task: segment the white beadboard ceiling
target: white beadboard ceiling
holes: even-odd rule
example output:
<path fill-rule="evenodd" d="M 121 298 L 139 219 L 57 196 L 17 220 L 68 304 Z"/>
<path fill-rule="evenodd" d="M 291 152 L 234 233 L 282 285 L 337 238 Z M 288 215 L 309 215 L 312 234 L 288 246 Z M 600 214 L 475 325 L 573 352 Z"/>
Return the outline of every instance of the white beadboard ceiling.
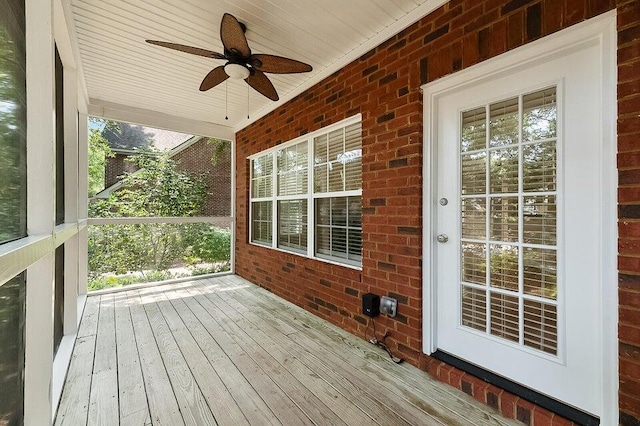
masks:
<path fill-rule="evenodd" d="M 195 130 L 207 128 L 208 136 L 232 137 L 233 133 L 292 98 L 446 2 L 445 0 L 76 0 L 71 0 L 72 37 L 90 104 L 89 113 L 96 115 L 188 132 L 189 123 L 207 124 Z M 201 81 L 211 69 L 226 62 L 179 52 L 145 43 L 145 39 L 156 39 L 223 52 L 219 34 L 220 22 L 225 11 L 230 13 L 247 26 L 246 36 L 253 53 L 269 53 L 299 60 L 314 66 L 311 73 L 284 75 L 268 74 L 280 97 L 280 101 L 274 103 L 248 87 L 244 81 L 230 80 L 204 93 L 198 90 Z"/>

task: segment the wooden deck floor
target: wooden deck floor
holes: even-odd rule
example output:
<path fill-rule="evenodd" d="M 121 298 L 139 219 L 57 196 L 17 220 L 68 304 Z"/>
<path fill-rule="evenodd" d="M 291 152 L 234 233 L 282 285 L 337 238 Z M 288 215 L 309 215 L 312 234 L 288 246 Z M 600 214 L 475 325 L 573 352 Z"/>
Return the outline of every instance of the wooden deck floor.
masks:
<path fill-rule="evenodd" d="M 396 365 L 378 348 L 235 276 L 228 276 L 90 297 L 86 306 L 56 420 L 56 425 L 299 425 L 512 425 L 519 424 L 501 417 L 488 407 L 479 404 L 465 394 L 433 380 L 425 373 L 409 365 Z"/>

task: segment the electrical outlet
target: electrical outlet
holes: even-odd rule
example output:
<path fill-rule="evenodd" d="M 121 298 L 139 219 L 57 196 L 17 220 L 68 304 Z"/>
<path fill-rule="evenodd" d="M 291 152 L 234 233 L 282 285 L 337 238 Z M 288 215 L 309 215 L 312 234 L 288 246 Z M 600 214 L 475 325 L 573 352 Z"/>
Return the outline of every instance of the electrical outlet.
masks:
<path fill-rule="evenodd" d="M 393 298 L 385 296 L 382 296 L 380 303 L 380 312 L 387 315 L 391 317 L 395 317 L 397 313 L 397 300 Z"/>

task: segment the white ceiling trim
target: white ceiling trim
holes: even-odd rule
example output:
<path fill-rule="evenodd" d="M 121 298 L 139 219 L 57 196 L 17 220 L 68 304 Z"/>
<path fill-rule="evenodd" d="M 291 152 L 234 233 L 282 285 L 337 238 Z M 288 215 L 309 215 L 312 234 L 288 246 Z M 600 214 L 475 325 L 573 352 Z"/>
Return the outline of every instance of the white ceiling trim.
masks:
<path fill-rule="evenodd" d="M 211 137 L 234 141 L 235 139 L 235 131 L 230 127 L 202 121 L 190 119 L 163 113 L 152 110 L 143 109 L 115 103 L 103 101 L 95 99 L 90 99 L 88 110 L 88 114 L 95 117 L 141 125 L 195 135 Z"/>
<path fill-rule="evenodd" d="M 314 75 L 313 77 L 292 90 L 277 101 L 269 104 L 255 113 L 251 117 L 240 122 L 234 129 L 235 133 L 239 131 L 258 120 L 315 85 L 334 73 L 360 57 L 369 51 L 416 22 L 449 1 L 450 0 L 427 0 L 412 11 L 405 15 L 401 18 L 349 52 L 330 65 Z"/>
<path fill-rule="evenodd" d="M 53 4 L 54 22 L 54 35 L 64 66 L 74 68 L 77 74 L 78 88 L 78 108 L 80 113 L 87 113 L 86 109 L 89 102 L 89 98 L 82 64 L 73 14 L 71 7 L 70 0 L 55 0 Z"/>

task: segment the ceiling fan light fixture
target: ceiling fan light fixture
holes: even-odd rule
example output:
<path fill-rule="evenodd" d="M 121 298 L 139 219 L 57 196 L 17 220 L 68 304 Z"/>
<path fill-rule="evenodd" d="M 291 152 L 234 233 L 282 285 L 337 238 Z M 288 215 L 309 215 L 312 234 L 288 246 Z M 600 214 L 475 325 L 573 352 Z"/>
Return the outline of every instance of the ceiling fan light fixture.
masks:
<path fill-rule="evenodd" d="M 229 63 L 224 66 L 225 73 L 231 78 L 234 79 L 241 79 L 243 80 L 249 77 L 250 73 L 248 68 L 240 64 Z"/>

